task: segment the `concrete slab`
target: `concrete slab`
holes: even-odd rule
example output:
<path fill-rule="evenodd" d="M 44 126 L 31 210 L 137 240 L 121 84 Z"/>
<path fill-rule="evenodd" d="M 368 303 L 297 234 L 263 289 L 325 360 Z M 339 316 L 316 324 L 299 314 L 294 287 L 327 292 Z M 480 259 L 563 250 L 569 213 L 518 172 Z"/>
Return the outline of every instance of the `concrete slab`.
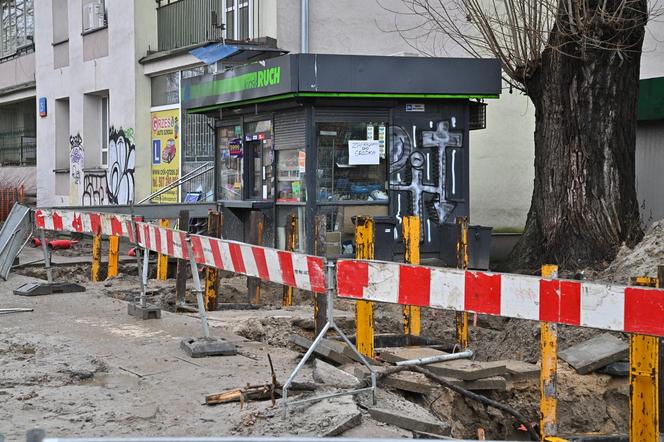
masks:
<path fill-rule="evenodd" d="M 506 377 L 510 380 L 516 382 L 529 379 L 534 379 L 539 377 L 540 370 L 539 366 L 522 361 L 514 360 L 507 360 L 503 361 L 500 361 L 505 363 L 507 370 Z"/>
<path fill-rule="evenodd" d="M 604 333 L 591 339 L 571 347 L 559 352 L 559 357 L 576 369 L 579 374 L 586 374 L 614 362 L 620 361 L 626 357 L 629 348 L 628 344 L 608 333 Z"/>
<path fill-rule="evenodd" d="M 382 385 L 403 391 L 412 393 L 425 394 L 431 394 L 436 390 L 444 387 L 430 380 L 420 373 L 406 372 L 396 373 L 383 379 Z M 465 381 L 453 378 L 445 377 L 448 382 L 471 391 L 505 391 L 507 387 L 507 382 L 504 377 L 496 376 L 487 378 L 470 381 Z"/>
<path fill-rule="evenodd" d="M 356 388 L 360 382 L 358 378 L 347 372 L 339 369 L 319 359 L 314 360 L 313 377 L 314 381 L 324 384 L 342 388 Z"/>
<path fill-rule="evenodd" d="M 449 436 L 451 432 L 451 426 L 447 423 L 440 420 L 427 409 L 407 400 L 396 394 L 378 388 L 376 393 L 377 399 L 376 406 L 373 405 L 370 394 L 362 394 L 357 396 L 357 400 L 367 409 L 371 417 L 377 421 L 392 425 L 408 430 L 434 434 L 442 436 Z"/>
<path fill-rule="evenodd" d="M 434 373 L 441 376 L 454 378 L 466 381 L 472 381 L 485 378 L 504 375 L 507 371 L 505 361 L 483 362 L 462 359 L 428 364 L 425 367 Z M 447 354 L 446 352 L 424 347 L 402 347 L 383 351 L 380 355 L 382 359 L 388 362 L 394 363 L 405 360 L 435 356 Z"/>
<path fill-rule="evenodd" d="M 12 291 L 14 294 L 20 296 L 41 296 L 54 294 L 77 293 L 86 291 L 86 288 L 81 285 L 73 283 L 62 283 L 32 282 L 24 283 Z"/>
<path fill-rule="evenodd" d="M 338 351 L 338 345 L 332 344 L 327 339 L 323 339 L 314 351 L 314 355 L 339 365 L 347 364 L 354 362 L 348 356 Z M 309 349 L 313 343 L 312 341 L 299 335 L 293 335 L 289 336 L 289 341 L 295 345 L 305 350 Z"/>
<path fill-rule="evenodd" d="M 198 338 L 186 338 L 181 341 L 181 347 L 187 355 L 193 358 L 198 358 L 214 356 L 231 356 L 237 354 L 237 350 L 235 345 L 220 338 L 207 338 L 202 337 Z"/>
<path fill-rule="evenodd" d="M 611 376 L 618 377 L 625 377 L 629 376 L 630 366 L 629 362 L 622 361 L 618 361 L 607 365 L 596 371 L 599 373 L 606 374 Z"/>
<path fill-rule="evenodd" d="M 157 306 L 150 304 L 148 304 L 144 307 L 139 304 L 129 303 L 128 306 L 128 314 L 143 320 L 156 319 L 161 319 L 161 309 Z"/>

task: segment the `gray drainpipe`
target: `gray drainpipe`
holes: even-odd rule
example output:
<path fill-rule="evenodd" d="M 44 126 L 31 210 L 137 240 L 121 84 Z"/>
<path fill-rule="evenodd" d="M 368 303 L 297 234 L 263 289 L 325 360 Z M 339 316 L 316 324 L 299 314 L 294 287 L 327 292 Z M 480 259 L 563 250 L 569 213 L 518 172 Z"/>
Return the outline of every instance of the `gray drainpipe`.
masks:
<path fill-rule="evenodd" d="M 300 53 L 309 53 L 309 0 L 301 0 L 301 40 Z"/>

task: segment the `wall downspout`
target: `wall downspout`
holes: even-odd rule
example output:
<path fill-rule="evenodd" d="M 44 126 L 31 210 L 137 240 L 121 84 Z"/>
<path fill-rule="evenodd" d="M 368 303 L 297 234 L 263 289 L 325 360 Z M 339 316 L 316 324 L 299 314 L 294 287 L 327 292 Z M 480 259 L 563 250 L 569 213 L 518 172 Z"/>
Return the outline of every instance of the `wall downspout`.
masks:
<path fill-rule="evenodd" d="M 301 36 L 300 53 L 309 53 L 309 0 L 301 0 Z"/>

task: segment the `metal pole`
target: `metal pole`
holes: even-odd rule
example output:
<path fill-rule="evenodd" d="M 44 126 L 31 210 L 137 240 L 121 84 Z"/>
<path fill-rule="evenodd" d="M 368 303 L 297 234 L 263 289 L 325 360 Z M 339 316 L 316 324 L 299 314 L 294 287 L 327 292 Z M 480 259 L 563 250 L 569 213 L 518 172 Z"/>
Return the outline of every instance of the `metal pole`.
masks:
<path fill-rule="evenodd" d="M 374 343 L 373 304 L 369 301 L 360 301 L 356 302 L 356 339 L 358 350 L 364 355 L 371 358 L 374 358 Z M 374 222 L 372 217 L 358 217 L 356 219 L 355 233 L 356 255 L 356 259 L 374 259 Z"/>
<path fill-rule="evenodd" d="M 135 254 L 137 266 L 137 271 L 139 276 L 140 292 L 140 302 L 142 307 L 146 307 L 143 303 L 145 299 L 146 294 L 146 290 L 144 280 L 142 274 L 143 274 L 141 262 L 141 249 L 145 255 L 148 252 L 139 245 L 138 232 L 138 227 L 135 218 L 133 200 L 130 204 L 130 208 L 131 226 L 134 234 Z"/>
<path fill-rule="evenodd" d="M 42 248 L 44 255 L 45 268 L 46 270 L 48 283 L 51 284 L 53 281 L 51 265 L 50 255 L 46 241 L 44 229 L 40 229 L 40 237 Z"/>
<path fill-rule="evenodd" d="M 462 352 L 421 358 L 401 361 L 395 363 L 397 366 L 408 365 L 425 365 L 437 362 L 450 361 L 459 359 L 472 358 L 474 354 L 472 350 L 467 350 Z"/>
<path fill-rule="evenodd" d="M 301 0 L 301 42 L 300 53 L 309 53 L 309 0 Z"/>
<path fill-rule="evenodd" d="M 201 283 L 197 265 L 194 256 L 190 238 L 187 234 L 186 242 L 189 259 L 194 285 L 194 290 L 196 294 L 198 308 L 204 337 L 208 338 L 210 336 L 209 331 L 208 320 L 205 308 L 203 293 L 203 289 Z"/>
<path fill-rule="evenodd" d="M 140 304 L 143 309 L 147 306 L 147 287 L 148 283 L 149 261 L 149 250 L 143 248 L 143 256 L 142 281 L 141 293 Z"/>
<path fill-rule="evenodd" d="M 557 324 L 542 322 L 540 325 L 540 356 L 541 360 L 540 381 L 540 432 L 542 440 L 548 437 L 555 437 L 557 433 L 557 338 Z M 557 278 L 558 274 L 558 266 L 554 265 L 543 265 L 541 271 L 542 278 Z"/>
<path fill-rule="evenodd" d="M 468 257 L 468 217 L 460 217 L 455 220 L 458 227 L 457 250 L 457 268 L 468 270 L 469 255 Z M 457 312 L 455 316 L 455 320 L 457 341 L 457 345 L 463 350 L 467 349 L 469 344 L 468 312 Z"/>
<path fill-rule="evenodd" d="M 119 259 L 119 246 L 120 238 L 117 236 L 109 236 L 109 255 L 108 264 L 107 279 L 118 275 Z"/>
<path fill-rule="evenodd" d="M 166 280 L 168 276 L 168 256 L 163 254 L 159 253 L 157 259 L 157 269 L 156 280 Z M 170 228 L 170 223 L 168 219 L 161 219 L 159 224 L 161 228 Z"/>
<path fill-rule="evenodd" d="M 99 277 L 101 265 L 102 239 L 102 235 L 99 231 L 93 235 L 92 261 L 91 272 L 91 278 L 92 282 L 99 282 Z"/>

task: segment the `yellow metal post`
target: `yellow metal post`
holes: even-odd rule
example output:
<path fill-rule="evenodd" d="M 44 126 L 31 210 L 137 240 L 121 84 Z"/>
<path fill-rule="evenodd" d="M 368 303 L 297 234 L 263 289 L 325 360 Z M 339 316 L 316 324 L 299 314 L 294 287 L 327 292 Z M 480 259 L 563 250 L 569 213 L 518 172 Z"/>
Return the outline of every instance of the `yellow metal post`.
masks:
<path fill-rule="evenodd" d="M 542 322 L 540 325 L 540 356 L 541 360 L 540 381 L 540 432 L 542 440 L 549 439 L 557 435 L 557 324 Z M 554 265 L 543 265 L 541 269 L 541 274 L 543 278 L 557 278 L 558 272 L 558 266 Z"/>
<path fill-rule="evenodd" d="M 219 271 L 215 268 L 211 267 L 207 267 L 206 270 L 204 302 L 206 310 L 210 311 L 214 311 L 218 309 Z M 210 212 L 208 216 L 208 235 L 215 238 L 221 237 L 222 221 L 222 215 L 217 212 Z"/>
<path fill-rule="evenodd" d="M 402 229 L 405 248 L 405 252 L 404 259 L 406 263 L 415 264 L 420 264 L 420 220 L 419 216 L 404 216 L 402 222 Z M 405 335 L 412 335 L 419 336 L 421 332 L 420 306 L 403 306 L 404 328 Z"/>
<path fill-rule="evenodd" d="M 109 236 L 109 253 L 108 264 L 107 279 L 117 276 L 119 272 L 119 246 L 120 238 L 117 236 Z"/>
<path fill-rule="evenodd" d="M 468 269 L 469 256 L 468 255 L 468 219 L 465 217 L 455 219 L 458 227 L 457 252 L 457 267 L 464 270 Z M 455 324 L 456 328 L 457 344 L 461 350 L 468 349 L 469 339 L 468 314 L 467 312 L 457 312 L 455 316 Z"/>
<path fill-rule="evenodd" d="M 166 280 L 168 276 L 168 256 L 166 255 L 158 254 L 157 263 L 157 274 L 156 276 L 157 280 Z M 169 228 L 170 224 L 168 219 L 161 219 L 159 225 L 163 228 Z"/>
<path fill-rule="evenodd" d="M 358 301 L 356 304 L 356 342 L 359 352 L 365 356 L 372 358 L 374 357 L 374 338 L 373 315 L 373 304 L 368 301 Z M 356 259 L 374 259 L 374 222 L 372 217 L 357 217 L 355 232 L 356 254 Z"/>
<path fill-rule="evenodd" d="M 296 214 L 289 214 L 286 227 L 286 250 L 291 252 L 297 250 L 298 236 L 298 220 Z M 294 288 L 289 286 L 284 286 L 283 292 L 282 307 L 293 306 L 293 298 Z"/>
<path fill-rule="evenodd" d="M 659 338 L 655 337 L 639 335 L 630 335 L 630 414 L 629 437 L 630 442 L 654 442 L 659 441 Z M 646 285 L 648 281 L 640 281 Z"/>
<path fill-rule="evenodd" d="M 92 282 L 98 282 L 100 277 L 101 260 L 102 244 L 102 237 L 101 233 L 96 233 L 93 238 L 92 258 L 92 262 L 91 277 Z"/>

